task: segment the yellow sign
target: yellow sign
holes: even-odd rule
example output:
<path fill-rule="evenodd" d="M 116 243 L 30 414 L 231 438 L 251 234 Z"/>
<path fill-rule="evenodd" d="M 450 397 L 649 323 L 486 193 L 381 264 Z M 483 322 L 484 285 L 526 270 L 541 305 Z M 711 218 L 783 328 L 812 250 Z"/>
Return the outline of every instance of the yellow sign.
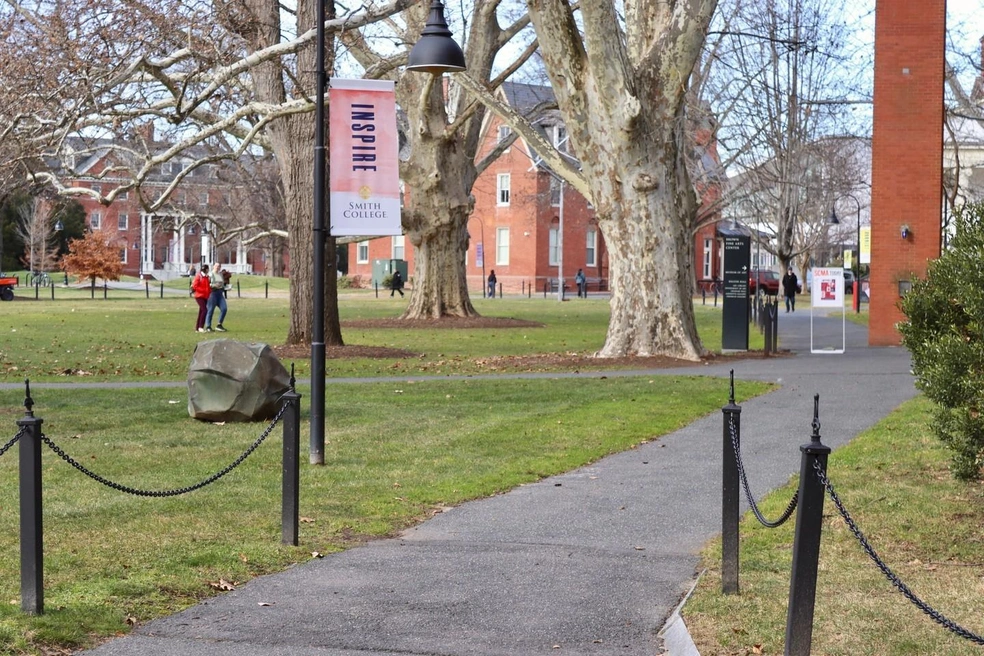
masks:
<path fill-rule="evenodd" d="M 862 264 L 871 264 L 871 227 L 862 227 L 860 231 L 860 251 L 859 262 Z"/>
<path fill-rule="evenodd" d="M 844 250 L 843 255 L 843 264 L 845 269 L 853 269 L 853 250 Z"/>

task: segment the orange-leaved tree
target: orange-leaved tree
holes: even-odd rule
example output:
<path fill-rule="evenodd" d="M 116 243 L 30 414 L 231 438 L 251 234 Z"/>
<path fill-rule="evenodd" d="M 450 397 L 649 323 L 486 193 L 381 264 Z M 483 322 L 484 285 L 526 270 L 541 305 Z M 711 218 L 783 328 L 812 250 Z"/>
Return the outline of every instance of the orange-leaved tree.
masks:
<path fill-rule="evenodd" d="M 97 277 L 106 280 L 119 280 L 123 270 L 123 264 L 121 256 L 121 246 L 118 240 L 110 238 L 97 231 L 89 231 L 83 238 L 70 241 L 68 245 L 69 253 L 63 256 L 61 261 L 63 270 L 81 280 L 88 279 L 93 286 Z"/>

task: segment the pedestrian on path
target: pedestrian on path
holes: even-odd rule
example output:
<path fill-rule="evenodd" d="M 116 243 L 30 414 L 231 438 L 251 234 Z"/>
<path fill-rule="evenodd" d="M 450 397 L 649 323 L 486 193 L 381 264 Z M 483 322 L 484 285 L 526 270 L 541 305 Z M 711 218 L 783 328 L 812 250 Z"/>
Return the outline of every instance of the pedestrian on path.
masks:
<path fill-rule="evenodd" d="M 192 283 L 192 295 L 198 306 L 198 311 L 195 330 L 201 333 L 205 333 L 206 318 L 208 307 L 208 302 L 211 292 L 211 284 L 209 276 L 209 269 L 208 265 L 203 265 L 200 272 L 194 276 Z"/>
<path fill-rule="evenodd" d="M 208 300 L 206 317 L 205 322 L 205 332 L 212 332 L 212 320 L 215 309 L 218 307 L 220 311 L 219 319 L 215 329 L 219 332 L 227 332 L 223 324 L 227 311 L 227 304 L 225 294 L 226 283 L 225 272 L 219 268 L 217 264 L 213 264 L 209 274 L 210 288 L 210 294 Z"/>
<path fill-rule="evenodd" d="M 789 267 L 786 274 L 782 280 L 782 284 L 784 295 L 786 308 L 786 312 L 795 311 L 795 305 L 796 295 L 800 290 L 800 286 L 797 277 L 793 271 L 792 267 Z"/>
<path fill-rule="evenodd" d="M 404 282 L 400 271 L 396 270 L 392 275 L 391 280 L 391 297 L 393 297 L 395 292 L 399 292 L 400 296 L 403 297 L 404 293 L 402 290 Z"/>
<path fill-rule="evenodd" d="M 490 298 L 494 298 L 497 280 L 494 270 L 491 270 L 487 280 L 488 296 Z"/>

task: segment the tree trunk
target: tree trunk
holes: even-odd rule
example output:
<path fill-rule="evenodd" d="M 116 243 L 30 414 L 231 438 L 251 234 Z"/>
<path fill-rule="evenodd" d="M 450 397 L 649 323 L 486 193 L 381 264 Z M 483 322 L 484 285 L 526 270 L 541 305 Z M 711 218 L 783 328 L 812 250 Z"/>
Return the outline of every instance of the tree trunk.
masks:
<path fill-rule="evenodd" d="M 602 357 L 668 355 L 689 360 L 698 360 L 705 351 L 696 330 L 692 291 L 692 241 L 687 222 L 676 218 L 680 214 L 685 215 L 695 204 L 692 191 L 686 188 L 681 192 L 677 186 L 681 181 L 673 172 L 659 176 L 659 168 L 643 167 L 624 179 L 645 180 L 658 179 L 663 183 L 652 191 L 642 189 L 624 199 L 622 209 L 630 217 L 598 221 L 608 246 L 611 284 L 611 315 L 605 344 L 598 354 Z M 676 161 L 671 152 L 668 161 Z"/>
<path fill-rule="evenodd" d="M 415 249 L 415 266 L 412 290 L 408 306 L 401 317 L 405 319 L 478 316 L 469 298 L 464 256 L 468 247 L 467 221 L 468 217 L 467 207 L 452 210 L 450 220 L 432 223 L 425 228 L 408 231 L 408 236 Z M 407 222 L 413 225 L 419 223 L 411 219 Z M 442 210 L 447 211 L 446 205 Z"/>

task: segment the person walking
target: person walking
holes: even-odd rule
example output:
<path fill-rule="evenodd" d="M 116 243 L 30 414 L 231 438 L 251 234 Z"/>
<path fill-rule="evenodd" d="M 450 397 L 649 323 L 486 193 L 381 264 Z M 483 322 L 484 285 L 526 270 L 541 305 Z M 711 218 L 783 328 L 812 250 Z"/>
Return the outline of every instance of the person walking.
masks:
<path fill-rule="evenodd" d="M 216 264 L 213 264 L 209 274 L 210 288 L 210 294 L 208 299 L 206 316 L 205 321 L 205 332 L 212 332 L 212 321 L 215 309 L 218 307 L 220 311 L 218 322 L 215 329 L 220 332 L 227 332 L 223 325 L 227 310 L 227 304 L 225 296 L 225 289 L 226 283 L 224 271 L 220 270 Z"/>
<path fill-rule="evenodd" d="M 404 282 L 402 275 L 399 269 L 396 269 L 392 275 L 391 280 L 391 297 L 393 297 L 395 292 L 399 292 L 401 297 L 403 297 L 404 293 L 402 290 Z"/>
<path fill-rule="evenodd" d="M 782 278 L 782 284 L 786 308 L 786 312 L 795 311 L 795 303 L 796 295 L 799 291 L 799 285 L 797 277 L 793 271 L 792 267 L 788 267 L 786 275 Z"/>
<path fill-rule="evenodd" d="M 487 294 L 489 298 L 494 298 L 495 294 L 497 279 L 494 270 L 491 270 L 487 279 Z"/>
<path fill-rule="evenodd" d="M 586 298 L 586 278 L 584 274 L 582 269 L 579 268 L 575 277 L 575 281 L 577 288 L 577 296 L 580 298 Z"/>
<path fill-rule="evenodd" d="M 198 306 L 198 313 L 195 328 L 196 332 L 205 333 L 206 318 L 208 302 L 211 292 L 211 285 L 209 275 L 209 269 L 208 265 L 203 265 L 200 272 L 193 277 L 192 284 L 192 295 Z"/>

